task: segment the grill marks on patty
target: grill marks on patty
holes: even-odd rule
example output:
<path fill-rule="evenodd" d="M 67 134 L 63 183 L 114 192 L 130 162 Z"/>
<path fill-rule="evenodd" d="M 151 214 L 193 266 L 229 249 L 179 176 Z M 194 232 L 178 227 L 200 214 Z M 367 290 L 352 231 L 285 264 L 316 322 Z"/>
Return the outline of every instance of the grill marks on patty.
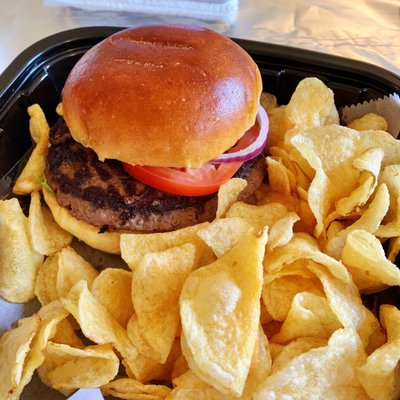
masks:
<path fill-rule="evenodd" d="M 98 227 L 101 232 L 115 230 L 153 232 L 173 230 L 198 223 L 211 220 L 215 217 L 217 205 L 217 194 L 197 197 L 173 195 L 150 187 L 136 180 L 126 173 L 120 162 L 113 160 L 99 161 L 94 151 L 74 141 L 63 119 L 60 119 L 50 131 L 50 146 L 48 152 L 46 166 L 46 175 L 47 181 L 56 194 L 58 203 L 69 210 L 73 216 Z M 243 164 L 235 176 L 246 179 L 248 183 L 246 190 L 241 194 L 243 199 L 249 197 L 260 184 L 264 176 L 265 165 L 264 158 L 260 156 Z"/>

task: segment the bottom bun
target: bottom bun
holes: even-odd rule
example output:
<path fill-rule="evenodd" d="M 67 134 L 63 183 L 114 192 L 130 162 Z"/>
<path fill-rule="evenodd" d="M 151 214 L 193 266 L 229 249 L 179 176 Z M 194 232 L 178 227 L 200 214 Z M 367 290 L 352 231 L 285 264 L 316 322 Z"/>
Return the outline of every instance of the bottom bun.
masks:
<path fill-rule="evenodd" d="M 57 224 L 66 231 L 70 233 L 78 239 L 84 242 L 91 247 L 112 254 L 120 254 L 120 233 L 116 232 L 109 232 L 99 233 L 99 228 L 86 222 L 73 217 L 67 209 L 60 206 L 57 201 L 54 195 L 43 189 L 43 195 L 44 199 L 52 213 Z"/>

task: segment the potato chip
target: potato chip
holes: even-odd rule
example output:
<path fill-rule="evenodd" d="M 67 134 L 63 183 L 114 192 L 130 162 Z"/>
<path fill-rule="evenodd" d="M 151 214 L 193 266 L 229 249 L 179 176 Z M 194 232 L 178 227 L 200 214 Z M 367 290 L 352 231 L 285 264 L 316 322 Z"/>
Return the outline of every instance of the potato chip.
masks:
<path fill-rule="evenodd" d="M 398 366 L 400 359 L 400 312 L 396 307 L 388 305 L 382 305 L 380 309 L 380 317 L 383 325 L 387 331 L 388 342 L 382 346 L 376 349 L 373 353 L 369 355 L 365 363 L 358 370 L 358 376 L 363 386 L 370 397 L 379 400 L 395 400 L 399 398 L 400 394 L 400 383 L 398 379 Z"/>
<path fill-rule="evenodd" d="M 278 334 L 274 335 L 270 340 L 277 343 L 286 343 L 292 340 L 303 337 L 313 337 L 325 339 L 329 339 L 332 333 L 342 327 L 334 313 L 331 310 L 326 298 L 309 292 L 300 292 L 295 295 L 286 317 Z"/>
<path fill-rule="evenodd" d="M 336 208 L 333 213 L 334 217 L 327 216 L 327 220 L 332 220 L 342 216 L 347 216 L 359 212 L 359 209 L 365 205 L 374 191 L 377 185 L 382 161 L 384 154 L 382 149 L 378 148 L 373 148 L 368 150 L 359 157 L 353 160 L 353 166 L 362 172 L 359 179 L 360 183 L 350 194 L 349 196 L 339 199 L 336 204 Z"/>
<path fill-rule="evenodd" d="M 61 300 L 67 309 L 75 318 L 78 322 L 84 335 L 97 344 L 112 344 L 121 355 L 123 359 L 123 363 L 129 372 L 137 379 L 141 381 L 152 379 L 155 372 L 158 372 L 158 364 L 151 360 L 139 354 L 137 350 L 129 340 L 126 331 L 117 321 L 95 298 L 88 289 L 87 282 L 82 279 L 72 288 L 67 297 Z"/>
<path fill-rule="evenodd" d="M 390 198 L 390 202 L 389 209 L 384 219 L 383 223 L 376 232 L 377 236 L 385 238 L 396 237 L 400 236 L 400 165 L 389 165 L 382 170 L 380 177 L 380 181 L 388 187 Z"/>
<path fill-rule="evenodd" d="M 139 399 L 148 400 L 161 400 L 167 398 L 171 391 L 171 389 L 165 386 L 161 385 L 143 384 L 139 382 L 129 378 L 119 378 L 102 386 L 101 389 L 104 396 L 111 396 L 119 398 L 129 400 L 134 399 L 141 400 Z"/>
<path fill-rule="evenodd" d="M 254 194 L 255 204 L 258 205 L 262 205 L 267 203 L 267 202 L 266 198 L 269 192 L 269 185 L 266 183 L 262 182 L 258 188 L 256 190 Z"/>
<path fill-rule="evenodd" d="M 361 400 L 369 398 L 361 386 L 356 375 L 357 368 L 364 363 L 366 356 L 362 343 L 355 331 L 351 329 L 339 329 L 330 338 L 327 346 L 312 349 L 293 358 L 284 366 L 271 374 L 262 384 L 254 396 L 254 400 L 273 399 L 326 399 Z"/>
<path fill-rule="evenodd" d="M 171 368 L 170 363 L 161 364 L 146 356 L 139 354 L 135 363 L 134 369 L 135 373 L 129 366 L 127 360 L 123 360 L 122 363 L 124 365 L 126 374 L 129 378 L 137 380 L 144 383 L 154 380 L 158 380 L 163 381 L 170 379 L 170 372 Z"/>
<path fill-rule="evenodd" d="M 59 298 L 67 296 L 72 287 L 81 280 L 85 280 L 87 283 L 89 288 L 91 288 L 94 281 L 98 275 L 97 270 L 93 267 L 71 247 L 66 247 L 60 251 L 58 259 L 58 266 L 56 282 L 56 288 Z"/>
<path fill-rule="evenodd" d="M 55 333 L 50 340 L 55 343 L 64 344 L 72 347 L 81 349 L 85 347 L 81 339 L 76 334 L 70 321 L 67 318 L 62 320 L 57 324 L 57 328 Z"/>
<path fill-rule="evenodd" d="M 190 370 L 188 370 L 181 375 L 174 379 L 174 381 L 172 382 L 175 387 L 180 388 L 209 388 L 207 389 L 216 390 L 214 389 L 204 382 L 198 377 Z M 177 390 L 174 390 L 172 394 L 176 395 Z M 222 393 L 221 396 L 223 396 Z"/>
<path fill-rule="evenodd" d="M 274 279 L 270 282 L 265 282 L 262 293 L 262 298 L 266 308 L 274 320 L 279 321 L 283 321 L 286 317 L 291 306 L 293 299 L 297 293 L 304 292 L 313 293 L 317 295 L 323 295 L 323 290 L 319 281 L 315 279 L 306 278 L 300 275 L 296 275 L 290 268 L 291 275 L 284 276 Z"/>
<path fill-rule="evenodd" d="M 380 320 L 382 325 L 386 331 L 387 337 L 387 342 L 393 342 L 400 339 L 400 311 L 394 306 L 385 304 L 380 306 L 379 312 Z"/>
<path fill-rule="evenodd" d="M 273 319 L 271 315 L 268 311 L 263 301 L 260 304 L 260 321 L 261 325 L 267 324 L 268 323 L 272 321 Z"/>
<path fill-rule="evenodd" d="M 34 297 L 34 288 L 37 272 L 39 267 L 43 262 L 43 256 L 35 251 L 30 241 L 28 221 L 24 215 L 20 205 L 17 199 L 13 199 L 0 201 L 0 240 L 2 248 L 0 252 L 0 295 L 10 302 L 25 303 Z"/>
<path fill-rule="evenodd" d="M 272 191 L 268 184 L 265 195 L 262 198 L 261 197 L 257 203 L 258 206 L 261 206 L 273 203 L 277 203 L 283 206 L 289 211 L 297 211 L 298 205 L 298 199 L 291 194 L 283 194 L 278 192 Z"/>
<path fill-rule="evenodd" d="M 328 242 L 330 241 L 337 236 L 338 236 L 339 232 L 345 229 L 346 227 L 346 225 L 341 221 L 336 220 L 329 224 L 329 225 L 326 232 L 326 242 Z"/>
<path fill-rule="evenodd" d="M 354 230 L 347 236 L 342 255 L 342 260 L 352 275 L 355 283 L 361 292 L 370 292 L 379 289 L 383 289 L 385 285 L 396 286 L 400 286 L 400 271 L 397 266 L 389 261 L 386 257 L 385 252 L 379 240 L 372 234 L 363 230 Z"/>
<path fill-rule="evenodd" d="M 282 322 L 272 320 L 263 325 L 263 329 L 268 338 L 269 336 L 270 338 L 279 333 L 279 331 L 282 325 Z M 269 343 L 271 344 L 271 345 L 276 343 L 273 342 Z"/>
<path fill-rule="evenodd" d="M 388 131 L 388 124 L 386 120 L 381 116 L 377 114 L 373 113 L 368 113 L 359 118 L 354 120 L 346 125 L 350 128 L 358 131 L 373 130 L 379 130 Z"/>
<path fill-rule="evenodd" d="M 267 251 L 271 251 L 275 248 L 286 244 L 292 239 L 293 235 L 293 227 L 294 223 L 298 221 L 300 217 L 296 213 L 290 212 L 285 216 L 274 223 L 269 231 L 269 239 L 267 245 Z"/>
<path fill-rule="evenodd" d="M 287 115 L 286 110 L 286 106 L 281 106 L 271 110 L 268 114 L 269 118 L 269 124 L 268 139 L 266 145 L 267 149 L 278 144 L 283 141 L 286 132 L 294 126 L 290 121 Z"/>
<path fill-rule="evenodd" d="M 271 203 L 260 206 L 251 205 L 243 202 L 237 202 L 232 205 L 226 216 L 227 218 L 237 217 L 241 218 L 254 228 L 257 231 L 263 230 L 265 226 L 271 227 L 277 221 L 285 216 L 289 212 L 282 204 L 276 203 Z"/>
<path fill-rule="evenodd" d="M 359 293 L 355 285 L 352 281 L 346 282 L 334 276 L 321 265 L 310 261 L 308 265 L 309 269 L 316 274 L 321 281 L 330 307 L 337 318 L 344 328 L 350 328 L 356 331 L 365 345 L 368 345 L 370 336 L 380 329 L 379 323 L 371 311 L 366 308 L 363 304 Z"/>
<path fill-rule="evenodd" d="M 398 379 L 398 365 L 400 361 L 400 341 L 397 341 L 388 343 L 377 349 L 369 356 L 365 364 L 358 368 L 358 376 L 362 385 L 370 397 L 377 400 L 397 400 L 400 395 L 400 383 Z"/>
<path fill-rule="evenodd" d="M 62 104 L 61 102 L 57 105 L 56 109 L 56 113 L 61 116 L 63 116 L 63 111 Z"/>
<path fill-rule="evenodd" d="M 246 400 L 251 400 L 255 391 L 263 381 L 267 378 L 271 371 L 272 361 L 269 349 L 269 345 L 267 337 L 264 333 L 261 325 L 258 330 L 258 336 L 254 350 L 252 359 L 248 375 L 243 392 L 241 399 Z"/>
<path fill-rule="evenodd" d="M 59 255 L 58 253 L 54 255 L 47 257 L 43 264 L 39 268 L 35 285 L 35 293 L 38 298 L 40 302 L 43 306 L 59 298 L 57 290 L 57 277 L 59 265 Z"/>
<path fill-rule="evenodd" d="M 385 216 L 384 223 L 394 223 L 398 219 L 400 200 L 399 201 L 400 191 L 400 164 L 394 165 L 389 165 L 382 169 L 379 178 L 379 182 L 385 184 L 388 188 L 390 196 L 390 206 L 387 215 Z"/>
<path fill-rule="evenodd" d="M 291 181 L 289 173 L 285 166 L 277 160 L 271 157 L 267 157 L 268 174 L 269 182 L 271 190 L 278 193 L 282 193 L 284 195 L 289 195 L 291 192 L 291 182 L 293 185 L 293 177 Z"/>
<path fill-rule="evenodd" d="M 274 275 L 287 265 L 301 259 L 309 259 L 314 261 L 327 267 L 334 276 L 346 282 L 350 282 L 351 278 L 349 273 L 342 263 L 325 254 L 319 249 L 315 239 L 308 235 L 303 233 L 295 233 L 292 240 L 284 246 L 277 247 L 271 252 L 266 254 L 263 262 L 264 268 L 266 274 Z"/>
<path fill-rule="evenodd" d="M 274 373 L 279 370 L 283 368 L 293 359 L 309 351 L 314 348 L 322 347 L 327 345 L 327 340 L 322 338 L 314 337 L 302 337 L 292 341 L 284 346 L 274 343 L 270 343 L 270 348 L 273 348 L 275 346 L 280 346 L 274 350 L 275 354 L 273 358 L 272 373 Z"/>
<path fill-rule="evenodd" d="M 296 88 L 286 108 L 286 113 L 290 122 L 294 125 L 304 129 L 323 126 L 324 125 L 339 124 L 339 119 L 338 112 L 335 105 L 333 93 L 321 80 L 311 77 L 302 80 Z"/>
<path fill-rule="evenodd" d="M 72 239 L 72 235 L 59 227 L 56 223 L 50 211 L 47 207 L 41 207 L 40 196 L 39 192 L 35 191 L 31 193 L 31 199 L 29 211 L 29 224 L 32 243 L 35 250 L 41 254 L 46 255 L 51 255 L 55 253 L 71 243 Z"/>
<path fill-rule="evenodd" d="M 271 371 L 273 371 L 273 365 L 275 361 L 279 356 L 279 355 L 285 348 L 289 346 L 290 345 L 283 345 L 271 342 L 269 344 L 269 348 L 270 354 L 272 361 L 272 366 Z M 269 336 L 267 331 L 266 330 L 264 326 L 263 328 L 265 333 L 266 332 L 266 335 Z M 302 340 L 306 338 L 301 338 L 303 339 L 299 339 L 297 340 Z M 296 341 L 292 342 L 295 343 Z"/>
<path fill-rule="evenodd" d="M 345 231 L 341 231 L 338 235 L 344 237 L 352 230 L 361 229 L 365 230 L 372 233 L 376 232 L 379 226 L 387 212 L 390 203 L 389 194 L 386 184 L 383 184 L 379 186 L 373 199 L 366 209 L 357 221 L 345 229 Z"/>
<path fill-rule="evenodd" d="M 269 148 L 269 154 L 280 160 L 285 167 L 292 173 L 296 183 L 296 187 L 300 187 L 306 192 L 310 184 L 310 180 L 308 177 L 291 157 L 289 153 L 286 148 L 276 147 L 278 146 L 273 146 Z"/>
<path fill-rule="evenodd" d="M 216 214 L 216 218 L 220 218 L 225 216 L 230 207 L 237 201 L 240 194 L 247 186 L 247 181 L 243 179 L 239 178 L 232 178 L 228 180 L 228 181 L 221 185 L 218 191 L 218 204 Z"/>
<path fill-rule="evenodd" d="M 296 212 L 300 219 L 294 227 L 294 230 L 298 232 L 304 232 L 309 234 L 313 234 L 316 224 L 316 220 L 314 215 L 307 201 L 303 200 L 304 199 L 299 199 L 298 203 L 298 207 Z"/>
<path fill-rule="evenodd" d="M 260 326 L 258 331 L 258 335 L 252 358 L 248 376 L 246 382 L 242 395 L 234 398 L 245 400 L 251 400 L 255 390 L 260 384 L 269 374 L 271 367 L 271 357 L 269 351 L 268 340 Z M 206 399 L 223 399 L 227 400 L 232 399 L 232 395 L 225 395 L 203 382 L 190 371 L 175 379 L 173 383 L 178 387 L 173 392 L 175 396 L 183 389 L 183 393 L 185 393 L 185 388 L 199 389 L 203 389 L 204 393 L 200 396 L 207 395 Z"/>
<path fill-rule="evenodd" d="M 225 395 L 221 393 L 198 378 L 198 377 L 190 370 L 175 380 L 177 385 L 166 399 L 167 400 L 187 400 L 191 399 L 202 400 L 227 400 L 232 398 L 231 396 Z"/>
<path fill-rule="evenodd" d="M 353 165 L 353 160 L 372 148 L 380 148 L 385 153 L 382 162 L 382 167 L 392 164 L 396 164 L 400 154 L 400 143 L 385 131 L 368 131 L 358 132 L 349 128 L 333 125 L 298 132 L 290 138 L 290 144 L 306 159 L 316 172 L 315 178 L 310 186 L 309 193 L 310 206 L 317 218 L 317 228 L 316 235 L 320 235 L 323 229 L 323 221 L 331 210 L 335 202 L 342 198 L 347 196 L 358 186 L 359 176 Z"/>
<path fill-rule="evenodd" d="M 378 348 L 382 346 L 386 343 L 387 340 L 386 333 L 382 327 L 380 327 L 380 329 L 375 331 L 370 335 L 368 344 L 365 348 L 366 351 L 368 355 L 370 354 Z"/>
<path fill-rule="evenodd" d="M 157 381 L 164 382 L 171 381 L 171 376 L 174 365 L 177 359 L 178 359 L 182 356 L 182 352 L 179 338 L 176 338 L 174 342 L 167 360 L 164 364 L 159 363 L 150 358 L 148 355 L 139 354 L 136 364 L 136 375 L 140 377 L 140 382 L 144 383 L 152 381 Z M 126 362 L 123 361 L 124 366 L 128 377 L 132 379 L 139 380 L 135 375 L 130 369 Z"/>
<path fill-rule="evenodd" d="M 0 357 L 1 361 L 0 366 L 0 399 L 15 399 L 19 398 L 15 394 L 16 389 L 20 383 L 23 371 L 24 363 L 28 353 L 31 347 L 32 341 L 39 328 L 40 320 L 38 316 L 34 315 L 20 320 L 17 327 L 3 334 L 0 339 Z"/>
<path fill-rule="evenodd" d="M 289 263 L 285 264 L 283 268 L 280 268 L 276 271 L 269 273 L 264 271 L 264 285 L 268 284 L 280 278 L 293 275 L 308 279 L 313 281 L 316 286 L 321 286 L 321 285 L 316 278 L 314 273 L 309 270 L 308 267 L 310 260 L 305 258 L 301 258 Z M 308 291 L 312 291 L 310 287 Z M 304 284 L 300 283 L 301 287 Z M 289 305 L 292 304 L 290 300 Z"/>
<path fill-rule="evenodd" d="M 70 394 L 75 390 L 81 388 L 95 388 L 110 382 L 117 375 L 119 367 L 119 360 L 113 350 L 111 345 L 99 345 L 89 346 L 83 349 L 77 349 L 64 344 L 49 342 L 46 347 L 44 353 L 44 362 L 38 370 L 39 376 L 44 383 L 66 395 Z"/>
<path fill-rule="evenodd" d="M 39 301 L 42 306 L 47 304 L 51 302 L 50 296 L 47 291 L 46 280 L 46 268 L 42 266 L 44 266 L 46 262 L 50 262 L 51 258 L 49 257 L 48 257 L 43 264 L 39 267 L 35 283 L 34 291 L 35 295 Z"/>
<path fill-rule="evenodd" d="M 42 109 L 36 104 L 29 107 L 28 112 L 30 116 L 30 128 L 32 137 L 37 144 L 33 150 L 23 170 L 17 179 L 13 189 L 14 194 L 24 195 L 32 192 L 41 190 L 41 184 L 40 179 L 43 179 L 45 166 L 45 156 L 48 146 L 50 129 L 44 116 Z"/>
<path fill-rule="evenodd" d="M 396 262 L 396 259 L 400 251 L 400 237 L 394 237 L 389 240 L 388 255 L 388 260 L 394 263 Z"/>
<path fill-rule="evenodd" d="M 90 292 L 86 281 L 81 280 L 71 289 L 66 297 L 62 298 L 62 302 L 66 308 L 75 318 L 78 322 L 83 333 L 89 339 L 98 344 L 113 344 L 115 347 L 127 361 L 128 365 L 132 368 L 137 357 L 138 353 L 129 340 L 126 332 L 117 321 L 100 303 Z"/>
<path fill-rule="evenodd" d="M 37 143 L 39 142 L 42 136 L 48 137 L 50 132 L 50 128 L 46 119 L 44 112 L 38 104 L 35 104 L 27 108 L 28 113 L 30 117 L 29 124 L 29 128 L 30 134 L 34 142 Z"/>
<path fill-rule="evenodd" d="M 315 176 L 310 185 L 308 192 L 308 204 L 314 216 L 316 222 L 315 231 L 316 237 L 320 236 L 324 228 L 324 221 L 330 210 L 332 201 L 331 194 L 334 190 L 330 190 L 332 184 L 329 178 L 323 169 L 321 160 L 317 156 L 311 148 L 298 146 L 300 148 L 302 156 L 305 158 L 316 171 Z"/>
<path fill-rule="evenodd" d="M 308 191 L 307 191 L 303 188 L 301 186 L 297 186 L 296 188 L 298 196 L 299 196 L 299 200 L 303 200 L 308 203 Z"/>
<path fill-rule="evenodd" d="M 183 354 L 174 362 L 173 368 L 171 372 L 171 380 L 174 385 L 174 380 L 189 371 L 189 368 L 187 362 Z"/>
<path fill-rule="evenodd" d="M 127 334 L 130 341 L 135 346 L 139 353 L 157 362 L 160 358 L 160 354 L 152 347 L 143 335 L 143 333 L 139 326 L 138 321 L 137 315 L 133 314 L 129 320 L 127 326 Z"/>
<path fill-rule="evenodd" d="M 262 281 L 262 260 L 267 239 L 266 231 L 260 238 L 250 231 L 239 243 L 223 256 L 213 263 L 207 266 L 196 270 L 187 279 L 183 287 L 180 302 L 180 310 L 182 325 L 182 350 L 190 367 L 202 380 L 223 393 L 238 396 L 242 394 L 249 369 L 257 336 L 257 331 L 260 315 L 260 301 Z"/>
<path fill-rule="evenodd" d="M 366 150 L 358 156 L 353 159 L 353 165 L 357 170 L 362 171 L 369 172 L 373 178 L 375 183 L 377 182 L 379 177 L 383 159 L 385 154 L 383 149 L 379 147 L 371 147 Z"/>
<path fill-rule="evenodd" d="M 243 219 L 239 217 L 232 217 L 230 218 L 224 218 L 216 219 L 208 225 L 201 229 L 197 232 L 198 236 L 212 249 L 215 255 L 219 258 L 235 245 L 239 241 L 241 237 L 251 229 L 251 225 Z"/>
<path fill-rule="evenodd" d="M 389 193 L 385 184 L 381 184 L 378 188 L 374 198 L 360 217 L 353 223 L 340 232 L 334 237 L 329 240 L 325 247 L 324 251 L 331 256 L 337 259 L 341 258 L 344 245 L 345 245 L 347 235 L 354 230 L 364 230 L 372 233 L 377 232 L 380 225 L 389 207 Z"/>
<path fill-rule="evenodd" d="M 265 92 L 262 92 L 260 98 L 260 103 L 261 105 L 267 112 L 268 113 L 277 107 L 277 98 L 273 94 Z"/>
<path fill-rule="evenodd" d="M 164 364 L 173 344 L 179 325 L 179 298 L 184 282 L 195 267 L 195 259 L 196 247 L 189 243 L 160 252 L 147 254 L 138 265 L 133 273 L 132 280 L 132 300 L 137 317 L 139 327 L 145 339 L 159 356 L 158 361 Z"/>
<path fill-rule="evenodd" d="M 134 312 L 131 298 L 132 273 L 119 268 L 106 268 L 93 280 L 91 291 L 93 295 L 109 312 L 119 323 L 123 327 L 125 328 Z"/>
<path fill-rule="evenodd" d="M 199 265 L 205 265 L 211 262 L 215 259 L 214 255 L 212 251 L 197 234 L 199 230 L 206 227 L 209 223 L 208 222 L 169 232 L 162 233 L 140 234 L 122 234 L 120 244 L 122 257 L 133 271 L 144 256 L 148 253 L 158 252 L 187 243 L 191 243 L 195 245 L 196 249 L 196 257 L 199 261 Z"/>
<path fill-rule="evenodd" d="M 291 142 L 291 138 L 303 132 L 304 130 L 298 127 L 294 127 L 285 133 L 285 141 L 281 145 L 289 155 L 290 158 L 296 167 L 296 176 L 298 176 L 300 170 L 300 173 L 305 176 L 305 180 L 308 184 L 308 186 L 304 186 L 305 189 L 310 186 L 311 182 L 314 178 L 316 174 L 315 166 L 311 165 L 309 160 L 301 154 L 297 147 L 292 145 Z M 316 153 L 310 148 L 309 151 L 314 154 Z"/>
<path fill-rule="evenodd" d="M 266 379 L 269 374 L 271 366 L 271 359 L 269 351 L 268 341 L 261 327 L 259 327 L 258 336 L 245 386 L 242 395 L 234 398 L 242 400 L 251 400 L 255 391 L 262 382 Z M 171 399 L 181 399 L 185 398 L 196 399 L 215 399 L 228 400 L 233 398 L 228 394 L 223 394 L 218 391 L 199 379 L 192 371 L 188 371 L 172 381 L 176 387 L 171 394 Z"/>
<path fill-rule="evenodd" d="M 24 388 L 31 380 L 34 372 L 44 361 L 44 357 L 43 352 L 49 340 L 55 333 L 57 324 L 68 316 L 68 312 L 59 301 L 55 301 L 41 308 L 37 314 L 40 320 L 39 328 L 36 335 L 32 341 L 30 350 L 26 357 L 22 373 L 21 379 L 15 391 L 15 398 L 18 399 Z"/>

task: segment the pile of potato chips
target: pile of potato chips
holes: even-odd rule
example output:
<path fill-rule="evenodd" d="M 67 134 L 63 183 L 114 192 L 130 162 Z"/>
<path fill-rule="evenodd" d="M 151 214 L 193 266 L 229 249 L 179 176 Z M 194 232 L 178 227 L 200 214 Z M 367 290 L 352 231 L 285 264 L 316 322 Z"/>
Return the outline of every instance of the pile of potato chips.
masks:
<path fill-rule="evenodd" d="M 17 198 L 0 202 L 0 295 L 11 302 L 25 302 L 37 296 L 42 308 L 35 315 L 20 320 L 15 328 L 3 334 L 0 340 L 0 399 L 17 399 L 36 371 L 43 382 L 67 396 L 80 388 L 100 387 L 104 395 L 133 400 L 222 399 L 355 399 L 396 400 L 400 395 L 398 364 L 400 357 L 400 311 L 394 305 L 381 305 L 377 316 L 363 305 L 361 295 L 400 285 L 400 272 L 394 262 L 400 247 L 400 142 L 387 133 L 386 120 L 376 115 L 368 115 L 346 127 L 340 125 L 332 91 L 316 78 L 307 78 L 299 84 L 288 105 L 278 107 L 273 96 L 265 94 L 261 98 L 271 120 L 266 160 L 269 181 L 259 189 L 251 205 L 236 200 L 245 183 L 242 179 L 232 179 L 220 188 L 217 217 L 214 221 L 167 233 L 121 235 L 120 250 L 129 270 L 110 265 L 99 271 L 74 250 L 72 236 L 58 227 L 41 198 L 44 153 L 48 142 L 49 128 L 41 109 L 35 105 L 30 108 L 32 136 L 37 145 L 14 189 L 16 193 L 31 195 L 29 217 L 25 217 Z"/>

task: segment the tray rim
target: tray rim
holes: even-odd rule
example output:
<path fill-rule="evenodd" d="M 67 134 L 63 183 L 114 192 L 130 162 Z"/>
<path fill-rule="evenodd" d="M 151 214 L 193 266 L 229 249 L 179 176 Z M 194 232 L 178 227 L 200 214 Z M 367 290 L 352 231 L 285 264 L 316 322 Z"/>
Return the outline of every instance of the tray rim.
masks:
<path fill-rule="evenodd" d="M 92 40 L 96 42 L 112 34 L 126 28 L 113 26 L 89 26 L 64 30 L 48 36 L 34 43 L 21 52 L 6 68 L 0 75 L 0 111 L 19 87 L 11 89 L 18 80 L 22 83 L 32 69 L 37 68 L 41 58 L 46 54 L 50 55 L 56 52 L 60 47 L 64 47 L 72 42 Z M 331 70 L 334 65 L 340 70 L 344 69 L 350 74 L 372 75 L 390 83 L 400 92 L 400 76 L 395 73 L 384 68 L 364 61 L 355 60 L 340 56 L 295 47 L 260 41 L 232 37 L 230 38 L 251 53 L 267 54 L 307 65 L 312 63 Z"/>

